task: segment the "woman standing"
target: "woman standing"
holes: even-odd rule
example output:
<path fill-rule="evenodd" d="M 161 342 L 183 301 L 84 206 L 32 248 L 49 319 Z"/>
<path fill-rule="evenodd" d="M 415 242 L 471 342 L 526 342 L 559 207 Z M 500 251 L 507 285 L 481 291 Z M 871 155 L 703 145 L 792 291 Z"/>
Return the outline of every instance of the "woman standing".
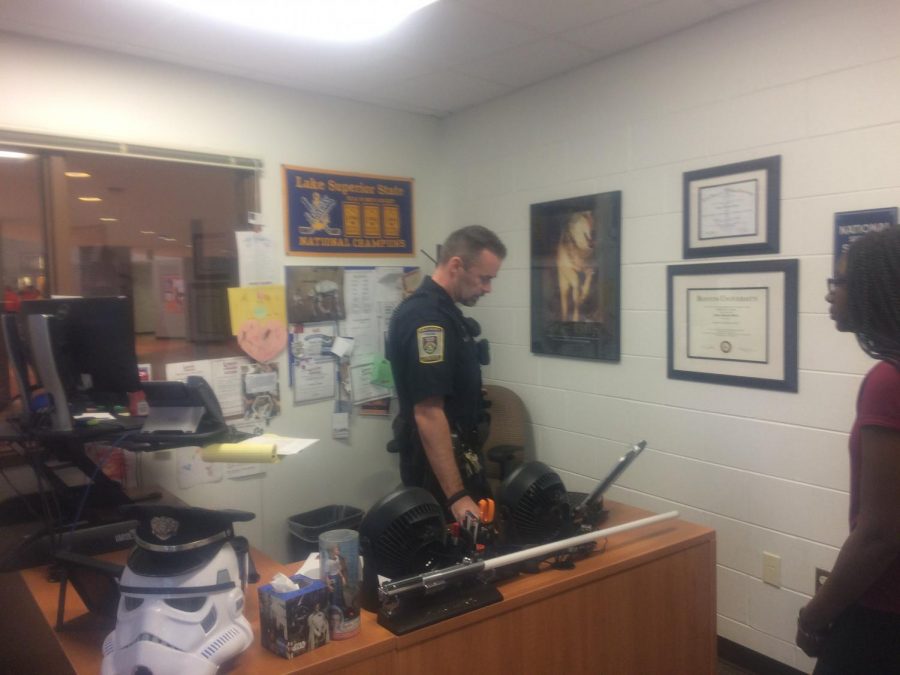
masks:
<path fill-rule="evenodd" d="M 900 674 L 900 229 L 894 228 L 857 239 L 839 265 L 836 278 L 829 279 L 827 299 L 837 330 L 855 333 L 862 348 L 879 361 L 864 378 L 857 400 L 857 416 L 850 435 L 850 534 L 843 544 L 828 580 L 799 614 L 796 642 L 809 656 L 819 657 L 815 675 Z"/>

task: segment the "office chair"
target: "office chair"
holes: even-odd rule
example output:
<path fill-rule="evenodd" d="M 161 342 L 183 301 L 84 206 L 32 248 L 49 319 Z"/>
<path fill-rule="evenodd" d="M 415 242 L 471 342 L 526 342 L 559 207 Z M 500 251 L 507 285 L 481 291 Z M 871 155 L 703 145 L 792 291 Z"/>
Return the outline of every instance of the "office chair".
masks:
<path fill-rule="evenodd" d="M 486 460 L 485 470 L 492 488 L 496 494 L 502 480 L 517 466 L 522 463 L 524 456 L 528 416 L 524 403 L 514 391 L 500 385 L 485 385 L 485 399 L 489 402 L 490 426 L 487 437 L 483 445 L 483 453 Z"/>

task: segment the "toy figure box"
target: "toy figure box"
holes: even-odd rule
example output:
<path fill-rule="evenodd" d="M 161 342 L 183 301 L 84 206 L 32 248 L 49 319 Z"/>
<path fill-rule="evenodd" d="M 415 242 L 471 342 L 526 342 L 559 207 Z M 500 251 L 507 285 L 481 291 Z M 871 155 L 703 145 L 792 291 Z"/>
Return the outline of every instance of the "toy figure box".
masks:
<path fill-rule="evenodd" d="M 303 654 L 327 643 L 330 639 L 329 623 L 327 615 L 328 605 L 328 591 L 323 581 L 296 574 L 290 578 L 299 586 L 298 591 L 278 592 L 269 584 L 259 587 L 260 627 L 262 646 L 288 659 Z"/>

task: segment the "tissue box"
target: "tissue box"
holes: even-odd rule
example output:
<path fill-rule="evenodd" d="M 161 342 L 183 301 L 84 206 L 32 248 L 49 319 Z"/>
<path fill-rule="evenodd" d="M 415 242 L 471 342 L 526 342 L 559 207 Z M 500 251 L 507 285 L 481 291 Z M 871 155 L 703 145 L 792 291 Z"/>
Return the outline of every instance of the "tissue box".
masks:
<path fill-rule="evenodd" d="M 296 574 L 290 578 L 299 586 L 298 590 L 281 593 L 274 590 L 271 583 L 258 588 L 260 615 L 261 642 L 264 647 L 285 658 L 291 659 L 327 643 L 330 639 L 328 615 L 328 591 L 323 581 Z"/>

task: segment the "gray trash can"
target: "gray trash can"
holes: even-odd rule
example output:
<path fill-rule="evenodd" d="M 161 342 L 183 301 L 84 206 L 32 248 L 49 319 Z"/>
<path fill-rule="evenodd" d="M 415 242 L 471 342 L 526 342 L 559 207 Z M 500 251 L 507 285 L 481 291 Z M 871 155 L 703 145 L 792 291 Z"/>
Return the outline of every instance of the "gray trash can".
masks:
<path fill-rule="evenodd" d="M 318 543 L 319 535 L 327 531 L 335 529 L 348 529 L 357 531 L 364 515 L 364 510 L 352 506 L 344 505 L 329 505 L 307 512 L 294 515 L 288 518 L 288 525 L 291 535 L 290 552 L 292 560 L 297 561 L 304 560 L 312 553 L 318 551 Z"/>

